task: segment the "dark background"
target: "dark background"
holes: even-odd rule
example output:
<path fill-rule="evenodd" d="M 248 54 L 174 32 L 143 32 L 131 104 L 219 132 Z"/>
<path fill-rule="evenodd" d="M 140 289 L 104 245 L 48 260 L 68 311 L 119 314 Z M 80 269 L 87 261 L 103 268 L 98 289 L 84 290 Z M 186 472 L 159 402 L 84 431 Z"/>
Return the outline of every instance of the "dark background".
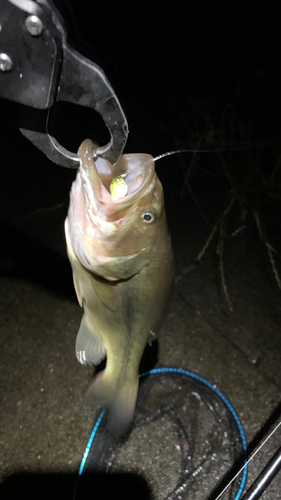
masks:
<path fill-rule="evenodd" d="M 210 146 L 215 149 L 227 149 L 238 142 L 246 145 L 250 141 L 280 140 L 280 85 L 281 81 L 280 58 L 281 39 L 280 30 L 280 11 L 278 2 L 237 2 L 205 1 L 129 2 L 104 1 L 99 4 L 82 0 L 56 2 L 67 22 L 69 43 L 101 65 L 117 93 L 128 118 L 130 133 L 125 152 L 146 152 L 155 155 L 174 149 Z M 1 100 L 2 169 L 0 174 L 2 190 L 0 208 L 3 217 L 31 232 L 30 224 L 20 220 L 38 209 L 53 208 L 67 202 L 69 188 L 75 174 L 54 165 L 23 138 L 18 130 L 24 116 L 24 109 L 17 104 Z M 57 131 L 63 133 L 67 146 L 76 152 L 83 139 L 90 134 L 106 144 L 108 138 L 101 119 L 97 120 L 93 111 L 62 103 L 57 108 Z M 173 158 L 168 167 L 165 159 L 157 165 L 162 182 L 175 186 L 175 191 L 170 195 L 174 206 L 193 155 L 182 155 Z M 279 148 L 266 148 L 266 151 L 252 152 L 262 171 L 270 174 L 279 156 Z M 247 172 L 249 162 L 245 155 L 234 152 L 227 164 Z M 216 155 L 203 155 L 201 162 L 206 169 L 222 172 Z M 219 186 L 217 177 L 207 177 L 202 180 L 220 192 L 229 186 Z M 194 183 L 200 169 L 193 168 Z M 50 244 L 50 237 L 44 235 L 44 241 Z M 166 203 L 171 198 L 167 192 Z"/>
<path fill-rule="evenodd" d="M 199 103 L 208 108 L 212 102 L 211 120 L 215 120 L 219 110 L 231 104 L 246 122 L 257 120 L 260 127 L 272 120 L 279 121 L 277 111 L 280 101 L 280 69 L 279 54 L 280 48 L 279 7 L 277 2 L 225 2 L 215 1 L 179 2 L 102 2 L 100 6 L 94 5 L 92 10 L 86 3 L 73 1 L 67 11 L 69 22 L 69 41 L 75 45 L 80 43 L 105 70 L 120 96 L 131 120 L 132 135 L 127 145 L 136 147 L 140 145 L 145 148 L 158 146 L 161 150 L 168 142 L 181 141 L 189 142 L 192 134 L 208 132 L 203 115 L 194 122 L 194 106 Z M 268 132 L 255 129 L 254 133 L 266 139 Z"/>

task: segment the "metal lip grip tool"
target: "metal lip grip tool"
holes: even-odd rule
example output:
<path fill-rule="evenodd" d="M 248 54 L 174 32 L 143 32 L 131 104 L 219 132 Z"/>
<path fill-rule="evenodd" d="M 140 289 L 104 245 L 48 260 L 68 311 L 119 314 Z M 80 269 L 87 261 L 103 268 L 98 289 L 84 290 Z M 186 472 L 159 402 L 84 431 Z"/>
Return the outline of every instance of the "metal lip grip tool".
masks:
<path fill-rule="evenodd" d="M 110 83 L 102 69 L 96 64 L 72 48 L 67 42 L 66 28 L 59 12 L 50 0 L 0 0 L 0 97 L 8 99 L 39 110 L 50 109 L 55 102 L 63 101 L 94 109 L 101 115 L 110 133 L 110 142 L 96 150 L 96 155 L 104 158 L 114 164 L 122 154 L 129 133 L 127 121 L 120 103 Z M 29 128 L 21 128 L 22 134 L 47 156 L 52 162 L 68 168 L 77 168 L 79 164 L 78 156 L 64 148 L 56 139 L 44 131 L 33 130 Z"/>

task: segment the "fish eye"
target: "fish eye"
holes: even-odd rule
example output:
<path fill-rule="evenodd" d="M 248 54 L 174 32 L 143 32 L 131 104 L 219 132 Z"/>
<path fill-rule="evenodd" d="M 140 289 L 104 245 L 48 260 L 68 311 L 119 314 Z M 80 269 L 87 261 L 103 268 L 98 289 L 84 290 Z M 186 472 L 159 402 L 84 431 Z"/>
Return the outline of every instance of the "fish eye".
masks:
<path fill-rule="evenodd" d="M 142 218 L 145 223 L 149 224 L 153 223 L 156 219 L 156 218 L 155 214 L 151 211 L 146 211 L 142 214 Z"/>

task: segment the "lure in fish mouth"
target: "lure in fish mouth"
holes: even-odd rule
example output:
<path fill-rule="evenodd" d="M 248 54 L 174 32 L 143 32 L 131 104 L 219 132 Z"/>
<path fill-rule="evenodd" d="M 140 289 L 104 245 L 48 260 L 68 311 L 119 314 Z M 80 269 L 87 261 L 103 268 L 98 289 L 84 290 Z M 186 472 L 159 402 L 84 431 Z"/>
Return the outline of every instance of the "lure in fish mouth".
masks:
<path fill-rule="evenodd" d="M 91 386 L 90 391 L 95 401 L 108 409 L 108 424 L 111 432 L 121 434 L 127 431 L 133 418 L 138 388 L 138 371 L 141 358 L 150 333 L 155 332 L 168 305 L 174 277 L 174 267 L 170 236 L 167 227 L 162 186 L 155 172 L 153 157 L 147 154 L 137 154 L 123 155 L 114 166 L 100 158 L 93 160 L 95 144 L 87 138 L 79 148 L 80 167 L 71 189 L 69 210 L 65 223 L 65 230 L 68 256 L 72 267 L 74 284 L 78 300 L 84 312 L 76 341 L 76 357 L 83 364 L 99 364 L 106 355 L 106 368 Z"/>

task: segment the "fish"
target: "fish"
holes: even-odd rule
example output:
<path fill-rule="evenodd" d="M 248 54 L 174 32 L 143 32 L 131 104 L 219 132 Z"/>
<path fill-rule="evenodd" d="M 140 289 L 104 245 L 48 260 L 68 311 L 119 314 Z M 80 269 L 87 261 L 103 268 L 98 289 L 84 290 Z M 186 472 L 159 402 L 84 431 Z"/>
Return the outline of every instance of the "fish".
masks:
<path fill-rule="evenodd" d="M 78 149 L 80 164 L 76 178 L 71 187 L 69 208 L 65 224 L 65 232 L 68 257 L 72 268 L 74 286 L 79 304 L 84 310 L 75 345 L 76 357 L 81 364 L 98 365 L 106 357 L 106 368 L 95 377 L 89 391 L 97 405 L 108 410 L 107 426 L 112 434 L 125 434 L 132 424 L 139 385 L 139 365 L 147 342 L 157 333 L 169 304 L 174 281 L 174 263 L 171 240 L 167 225 L 162 185 L 155 171 L 153 156 L 144 153 L 122 155 L 115 165 L 100 157 L 95 158 L 96 143 L 87 138 Z"/>

